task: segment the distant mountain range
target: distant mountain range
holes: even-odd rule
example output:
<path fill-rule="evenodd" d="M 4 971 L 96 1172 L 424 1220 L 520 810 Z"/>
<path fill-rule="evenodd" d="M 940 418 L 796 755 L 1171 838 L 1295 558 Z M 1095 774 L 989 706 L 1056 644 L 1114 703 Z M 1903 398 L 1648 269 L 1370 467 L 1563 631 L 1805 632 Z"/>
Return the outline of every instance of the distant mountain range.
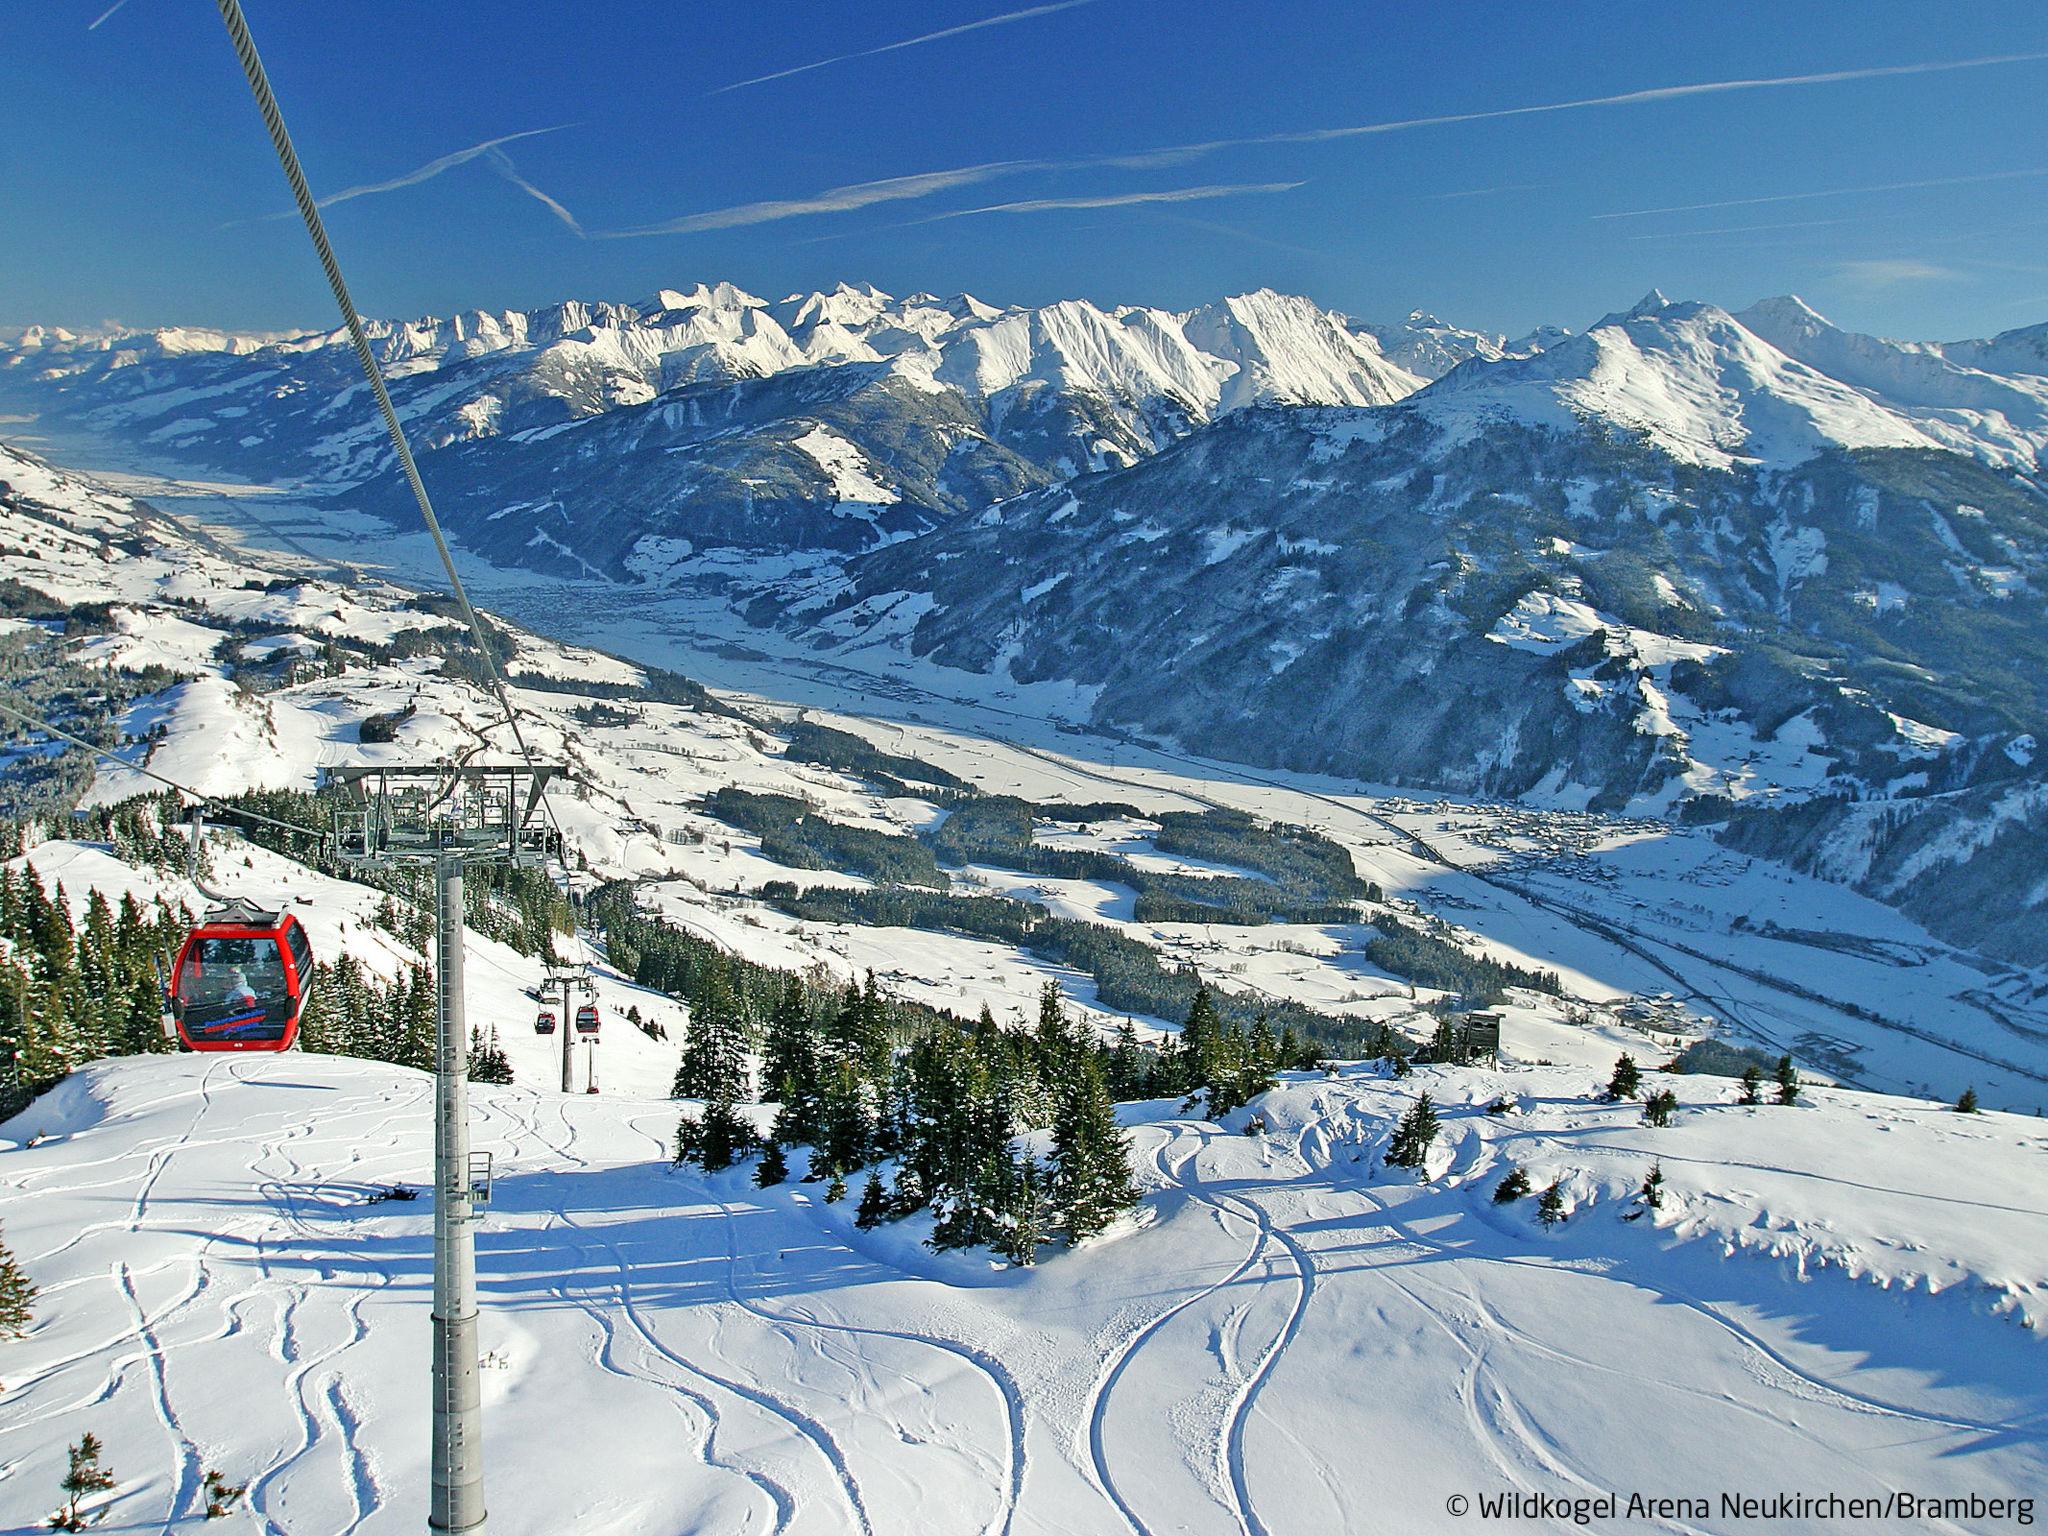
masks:
<path fill-rule="evenodd" d="M 1362 325 L 1306 301 L 1261 291 L 1185 313 L 1064 303 L 1024 310 L 847 287 L 768 304 L 723 284 L 648 301 L 380 326 L 376 334 L 445 513 L 473 548 L 535 568 L 659 582 L 687 574 L 707 546 L 772 557 L 807 551 L 804 576 L 747 588 L 747 614 L 828 647 L 890 643 L 960 669 L 1088 689 L 1093 723 L 1172 737 L 1209 753 L 1388 782 L 1707 819 L 1732 839 L 1903 904 L 1932 926 L 2022 958 L 2048 961 L 2048 791 L 2037 748 L 2048 731 L 2048 325 L 1952 344 L 1897 342 L 1840 331 L 1794 297 L 1731 312 L 1653 295 L 1576 333 L 1551 329 L 1512 342 L 1416 314 L 1395 325 Z M 307 478 L 403 516 L 347 353 L 335 337 L 245 338 L 177 332 L 87 337 L 33 331 L 0 352 L 0 402 L 213 469 Z"/>

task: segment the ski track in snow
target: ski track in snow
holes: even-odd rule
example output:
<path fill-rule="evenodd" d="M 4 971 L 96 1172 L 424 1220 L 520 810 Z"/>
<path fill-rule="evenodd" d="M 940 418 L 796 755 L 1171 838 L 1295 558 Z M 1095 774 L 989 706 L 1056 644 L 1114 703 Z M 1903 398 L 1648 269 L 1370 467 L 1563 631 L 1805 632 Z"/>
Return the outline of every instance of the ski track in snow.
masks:
<path fill-rule="evenodd" d="M 1048 1283 L 1116 1272 L 1159 1232 L 1180 1233 L 1168 1272 L 1138 1261 L 1077 1329 L 1064 1379 L 1035 1360 L 1029 1384 L 966 1329 L 983 1293 L 991 1332 L 1027 1288 L 959 1289 L 847 1243 L 823 1211 L 667 1165 L 674 1107 L 503 1089 L 476 1096 L 477 1138 L 509 1147 L 506 1193 L 480 1243 L 483 1276 L 510 1292 L 486 1309 L 516 1327 L 518 1366 L 599 1373 L 596 1394 L 689 1466 L 728 1528 L 759 1536 L 942 1530 L 1001 1536 L 1031 1529 L 1292 1536 L 1313 1509 L 1356 1513 L 1359 1492 L 1316 1408 L 1333 1317 L 1383 1318 L 1390 1341 L 1433 1378 L 1437 1434 L 1484 1487 L 1604 1493 L 1617 1475 L 1609 1449 L 1560 1418 L 1548 1383 L 1571 1381 L 1652 1421 L 1749 1424 L 1795 1460 L 1826 1466 L 1875 1451 L 1855 1421 L 1898 1426 L 1874 1443 L 1913 1453 L 1894 1483 L 1950 1457 L 2040 1436 L 2038 1399 L 2003 1421 L 1966 1398 L 1912 1403 L 1890 1377 L 1839 1378 L 1826 1355 L 1797 1361 L 1800 1345 L 1629 1237 L 1589 1262 L 1529 1245 L 1482 1201 L 1527 1129 L 1451 1103 L 1427 1185 L 1373 1175 L 1389 1103 L 1341 1080 L 1292 1083 L 1293 1111 L 1259 1140 L 1203 1121 L 1153 1120 L 1133 1131 L 1156 1213 L 1151 1226 L 1046 1265 Z M 76 1191 L 41 1163 L 6 1181 L 10 1200 L 56 1200 L 83 1190 L 124 1217 L 43 1249 L 65 1277 L 51 1295 L 107 1297 L 124 1316 L 116 1333 L 74 1338 L 8 1386 L 8 1466 L 78 1424 L 122 1424 L 120 1524 L 169 1534 L 197 1518 L 209 1465 L 248 1482 L 249 1523 L 272 1536 L 358 1536 L 411 1512 L 420 1470 L 381 1466 L 388 1367 L 372 1363 L 401 1307 L 423 1306 L 419 1209 L 359 1206 L 359 1190 L 416 1171 L 428 1079 L 310 1059 L 288 1084 L 241 1060 L 188 1072 L 191 1090 L 120 1101 L 104 1125 L 81 1134 Z M 1603 1285 L 1662 1302 L 1681 1365 L 1592 1343 L 1567 1316 L 1600 1305 Z M 1058 1484 L 1060 1456 L 1027 1481 L 1026 1441 L 1041 1427 L 1058 1435 L 1073 1487 L 1049 1514 L 1039 1489 Z M 224 1444 L 215 1395 L 220 1370 L 248 1380 L 253 1419 Z M 761 1266 L 793 1241 L 811 1246 L 836 1285 Z M 1729 1176 L 1808 1172 L 1762 1152 Z M 309 1073 L 325 1088 L 314 1114 L 292 1088 Z M 2009 1197 L 1981 1202 L 1985 1220 L 2026 1215 Z M 104 1157 L 93 1136 L 128 1136 L 128 1152 Z M 635 1231 L 640 1207 L 683 1219 Z M 1161 1295 L 1161 1274 L 1186 1276 L 1181 1295 Z M 1725 1261 L 1773 1288 L 1769 1267 Z M 1577 1154 L 1595 1164 L 1616 1150 L 1596 1142 Z M 1843 1188 L 1888 1193 L 1878 1174 Z M 1313 1334 L 1314 1366 L 1291 1363 Z M 224 1175 L 246 1191 L 222 1201 Z"/>

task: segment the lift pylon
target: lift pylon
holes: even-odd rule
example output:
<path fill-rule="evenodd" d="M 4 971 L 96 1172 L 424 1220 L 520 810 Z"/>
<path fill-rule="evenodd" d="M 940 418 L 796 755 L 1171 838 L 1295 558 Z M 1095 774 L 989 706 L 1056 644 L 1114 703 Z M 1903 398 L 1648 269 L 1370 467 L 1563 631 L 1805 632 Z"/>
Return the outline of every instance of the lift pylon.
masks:
<path fill-rule="evenodd" d="M 549 829 L 534 820 L 545 784 L 564 770 L 557 766 L 442 764 L 422 767 L 347 767 L 327 770 L 323 782 L 342 796 L 335 818 L 338 855 L 347 862 L 373 866 L 430 864 L 435 872 L 437 1019 L 435 1171 L 435 1251 L 431 1373 L 433 1433 L 429 1527 L 436 1532 L 471 1533 L 485 1523 L 473 1225 L 478 1204 L 488 1199 L 488 1172 L 479 1188 L 469 1145 L 466 1096 L 468 1035 L 463 989 L 465 864 L 501 861 L 533 865 L 544 861 L 551 848 Z"/>

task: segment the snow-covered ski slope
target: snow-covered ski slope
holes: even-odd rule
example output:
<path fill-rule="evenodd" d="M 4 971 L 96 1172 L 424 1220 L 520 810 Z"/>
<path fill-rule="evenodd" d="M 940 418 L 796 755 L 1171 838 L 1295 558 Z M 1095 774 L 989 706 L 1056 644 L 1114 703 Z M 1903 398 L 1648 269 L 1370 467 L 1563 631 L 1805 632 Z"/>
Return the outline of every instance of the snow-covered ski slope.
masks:
<path fill-rule="evenodd" d="M 494 1529 L 510 1532 L 1094 1536 L 1449 1530 L 1452 1495 L 1725 1492 L 2033 1496 L 2048 1472 L 2048 1388 L 2035 1331 L 2048 1313 L 2047 1135 L 2038 1122 L 1820 1089 L 1801 1107 L 1736 1108 L 1728 1083 L 1673 1079 L 1684 1105 L 1671 1128 L 1644 1129 L 1638 1106 L 1595 1103 L 1587 1072 L 1534 1069 L 1292 1078 L 1263 1102 L 1274 1128 L 1263 1140 L 1140 1104 L 1128 1111 L 1145 1202 L 1131 1225 L 1026 1272 L 925 1252 L 915 1223 L 860 1234 L 814 1183 L 756 1191 L 740 1171 L 709 1177 L 667 1163 L 677 1107 L 664 1101 L 476 1088 L 476 1144 L 497 1156 L 497 1187 L 479 1233 L 489 1493 Z M 293 1535 L 414 1531 L 424 1515 L 431 1199 L 374 1201 L 379 1190 L 428 1181 L 430 1079 L 375 1064 L 296 1054 L 272 1059 L 134 1058 L 90 1067 L 0 1131 L 0 1222 L 43 1294 L 36 1332 L 0 1348 L 0 1528 L 26 1532 L 52 1507 L 65 1445 L 92 1430 L 119 1478 L 108 1529 L 198 1532 L 202 1474 L 248 1482 L 248 1528 Z M 1445 1108 L 1429 1184 L 1375 1165 L 1394 1119 L 1424 1090 Z M 1489 1198 L 1511 1160 L 1563 1188 L 1570 1217 L 1553 1231 Z M 1625 1524 L 1627 1530 L 1748 1530 L 1713 1515 Z M 1660 1213 L 1633 1199 L 1654 1158 L 1669 1180 Z M 1904 1521 L 1898 1529 L 1990 1530 L 1974 1521 Z"/>

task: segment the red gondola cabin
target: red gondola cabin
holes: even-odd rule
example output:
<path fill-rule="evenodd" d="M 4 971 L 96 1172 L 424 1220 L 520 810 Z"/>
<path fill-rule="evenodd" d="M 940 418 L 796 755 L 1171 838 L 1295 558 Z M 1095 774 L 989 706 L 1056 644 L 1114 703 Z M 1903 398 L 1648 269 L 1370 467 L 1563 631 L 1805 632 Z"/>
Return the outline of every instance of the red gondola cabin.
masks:
<path fill-rule="evenodd" d="M 186 939 L 176 960 L 171 1001 L 178 1034 L 185 1046 L 196 1051 L 283 1051 L 295 1044 L 301 1016 L 311 989 L 314 962 L 311 947 L 301 924 L 292 913 L 262 910 L 238 901 L 210 911 Z"/>
<path fill-rule="evenodd" d="M 536 1016 L 534 1027 L 536 1034 L 550 1035 L 556 1032 L 557 1026 L 557 1019 L 553 1010 L 543 1009 Z"/>
<path fill-rule="evenodd" d="M 578 1034 L 592 1036 L 597 1035 L 600 1030 L 600 1019 L 596 1005 L 587 1003 L 578 1007 L 575 1014 L 575 1028 Z"/>

